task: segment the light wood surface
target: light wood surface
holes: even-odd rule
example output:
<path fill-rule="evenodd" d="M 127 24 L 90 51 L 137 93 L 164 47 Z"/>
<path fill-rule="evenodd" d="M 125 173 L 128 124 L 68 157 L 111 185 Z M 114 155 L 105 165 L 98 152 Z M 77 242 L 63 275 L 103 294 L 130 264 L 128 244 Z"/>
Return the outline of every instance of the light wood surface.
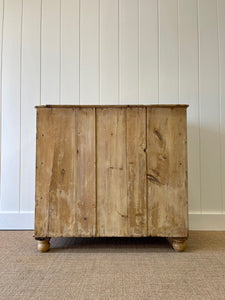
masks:
<path fill-rule="evenodd" d="M 126 108 L 106 109 L 97 109 L 97 124 L 96 128 L 97 132 L 97 210 L 97 232 L 98 236 L 127 236 L 127 220 L 128 216 L 127 197 L 127 179 L 126 146 Z"/>
<path fill-rule="evenodd" d="M 47 252 L 50 248 L 50 244 L 49 239 L 45 239 L 47 240 L 38 240 L 37 245 L 37 249 L 41 252 Z"/>
<path fill-rule="evenodd" d="M 146 177 L 146 134 L 147 136 L 146 127 L 146 108 L 127 108 L 127 153 L 127 183 L 128 191 L 127 189 L 128 200 L 128 236 L 147 236 L 147 212 Z"/>
<path fill-rule="evenodd" d="M 172 108 L 149 108 L 147 111 L 147 166 L 148 190 L 148 234 L 154 236 L 179 236 L 177 237 L 187 236 L 188 219 L 187 210 L 187 152 L 186 117 L 186 113 L 184 109 Z"/>
<path fill-rule="evenodd" d="M 76 122 L 76 144 L 75 151 L 73 151 L 73 155 L 76 156 L 76 160 L 77 166 L 75 166 L 76 177 L 75 188 L 76 201 L 75 206 L 75 219 L 76 221 L 75 232 L 77 236 L 94 236 L 96 229 L 96 179 L 95 162 L 96 164 L 95 141 L 95 108 L 86 108 L 84 109 L 76 109 L 75 124 Z"/>
<path fill-rule="evenodd" d="M 151 106 L 94 107 L 63 107 L 42 107 L 37 109 L 37 143 L 36 182 L 35 237 L 40 238 L 66 236 L 79 236 L 83 237 L 98 236 L 159 236 L 170 237 L 174 239 L 173 248 L 181 249 L 181 242 L 188 237 L 187 167 L 186 106 Z"/>
<path fill-rule="evenodd" d="M 75 147 L 75 110 L 70 110 L 40 109 L 37 113 L 37 151 L 36 174 L 36 199 L 35 222 L 35 235 L 40 236 L 70 236 L 74 234 L 75 230 L 75 206 L 76 202 L 75 193 L 75 184 L 76 180 L 75 175 L 76 168 L 74 151 Z"/>

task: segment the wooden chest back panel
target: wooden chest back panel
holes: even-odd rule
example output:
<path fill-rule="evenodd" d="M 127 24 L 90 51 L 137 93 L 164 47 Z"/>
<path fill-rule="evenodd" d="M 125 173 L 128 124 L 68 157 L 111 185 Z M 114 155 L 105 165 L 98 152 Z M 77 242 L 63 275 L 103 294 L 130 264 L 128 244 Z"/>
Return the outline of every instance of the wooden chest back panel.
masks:
<path fill-rule="evenodd" d="M 37 142 L 36 165 L 36 196 L 35 219 L 35 236 L 39 237 L 54 236 L 172 236 L 186 237 L 188 233 L 187 198 L 186 107 L 88 107 L 48 108 L 37 108 Z"/>

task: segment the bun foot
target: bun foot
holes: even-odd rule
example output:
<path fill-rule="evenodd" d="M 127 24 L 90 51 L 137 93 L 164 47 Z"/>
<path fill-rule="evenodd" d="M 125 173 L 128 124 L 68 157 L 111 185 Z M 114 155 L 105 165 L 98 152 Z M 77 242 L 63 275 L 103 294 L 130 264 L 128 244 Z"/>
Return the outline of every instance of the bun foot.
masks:
<path fill-rule="evenodd" d="M 37 249 L 41 252 L 47 252 L 50 248 L 50 243 L 49 241 L 51 240 L 47 239 L 45 240 L 38 240 L 38 242 Z"/>
<path fill-rule="evenodd" d="M 168 237 L 167 239 L 172 246 L 173 248 L 176 252 L 180 252 L 184 251 L 186 246 L 185 245 L 185 240 L 187 239 L 183 238 L 174 238 Z"/>

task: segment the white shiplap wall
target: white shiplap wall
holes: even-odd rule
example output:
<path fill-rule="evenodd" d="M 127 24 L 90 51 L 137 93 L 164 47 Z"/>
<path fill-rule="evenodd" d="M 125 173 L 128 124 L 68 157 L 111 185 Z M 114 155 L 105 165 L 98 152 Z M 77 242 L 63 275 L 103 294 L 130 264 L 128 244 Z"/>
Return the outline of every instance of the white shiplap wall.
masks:
<path fill-rule="evenodd" d="M 1 180 L 0 229 L 22 229 L 33 228 L 35 161 L 35 104 L 119 104 L 186 103 L 190 104 L 188 111 L 189 159 L 189 195 L 190 229 L 225 230 L 225 0 L 34 0 L 0 0 L 0 68 L 1 126 Z"/>

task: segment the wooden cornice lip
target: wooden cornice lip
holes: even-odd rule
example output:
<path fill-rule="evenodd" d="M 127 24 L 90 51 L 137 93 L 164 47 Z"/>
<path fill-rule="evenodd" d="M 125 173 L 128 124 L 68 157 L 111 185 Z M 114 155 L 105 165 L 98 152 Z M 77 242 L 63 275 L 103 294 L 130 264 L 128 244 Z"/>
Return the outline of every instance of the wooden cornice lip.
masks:
<path fill-rule="evenodd" d="M 150 105 L 43 105 L 35 106 L 35 108 L 126 108 L 133 107 L 133 108 L 137 107 L 143 108 L 148 107 L 152 108 L 156 107 L 165 108 L 186 108 L 190 105 L 186 104 L 154 104 Z"/>

